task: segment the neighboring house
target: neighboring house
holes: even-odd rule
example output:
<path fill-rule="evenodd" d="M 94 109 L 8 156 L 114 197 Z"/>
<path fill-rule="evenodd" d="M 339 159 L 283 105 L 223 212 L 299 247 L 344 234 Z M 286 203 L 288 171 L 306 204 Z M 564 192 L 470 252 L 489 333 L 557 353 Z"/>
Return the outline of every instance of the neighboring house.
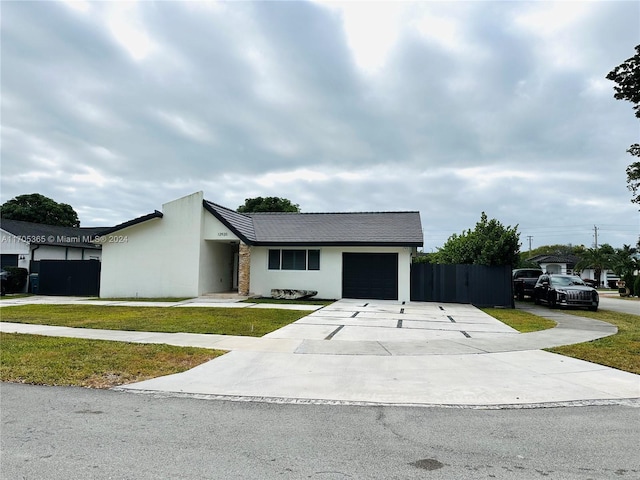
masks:
<path fill-rule="evenodd" d="M 528 259 L 530 261 L 538 264 L 544 273 L 555 274 L 572 274 L 575 266 L 580 260 L 580 258 L 574 255 L 568 254 L 539 254 L 541 255 L 536 255 Z"/>
<path fill-rule="evenodd" d="M 537 263 L 545 273 L 554 274 L 574 274 L 578 275 L 583 279 L 595 280 L 595 270 L 592 268 L 586 268 L 579 271 L 575 271 L 575 266 L 581 259 L 577 256 L 569 254 L 542 254 L 531 257 L 527 260 Z M 601 286 L 604 286 L 609 270 L 606 269 L 601 272 Z"/>
<path fill-rule="evenodd" d="M 42 260 L 87 260 L 92 259 L 101 260 L 101 245 L 95 242 L 94 238 L 107 228 L 105 227 L 86 228 L 82 227 L 64 227 L 12 220 L 2 219 L 0 223 L 0 246 L 2 267 L 13 266 L 30 269 L 30 262 Z"/>
<path fill-rule="evenodd" d="M 422 229 L 419 212 L 323 213 L 262 213 L 242 214 L 205 200 L 201 191 L 164 204 L 161 210 L 127 222 L 103 232 L 101 282 L 100 296 L 105 297 L 187 297 L 213 293 L 235 291 L 243 295 L 271 296 L 271 289 L 293 289 L 316 290 L 319 298 L 364 298 L 408 301 L 410 297 L 410 270 L 412 257 L 423 243 Z"/>

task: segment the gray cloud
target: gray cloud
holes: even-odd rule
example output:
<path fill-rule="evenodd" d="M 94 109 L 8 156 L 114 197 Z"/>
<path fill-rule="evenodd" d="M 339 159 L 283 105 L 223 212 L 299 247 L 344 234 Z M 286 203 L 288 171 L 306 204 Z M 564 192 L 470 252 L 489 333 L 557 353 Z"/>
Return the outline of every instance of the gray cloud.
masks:
<path fill-rule="evenodd" d="M 395 37 L 376 69 L 362 69 L 350 35 L 353 24 L 336 6 L 303 2 L 210 3 L 188 2 L 88 3 L 84 13 L 59 2 L 6 2 L 1 20 L 2 86 L 2 202 L 24 193 L 38 192 L 74 206 L 85 226 L 114 224 L 157 209 L 165 202 L 200 189 L 212 200 L 234 208 L 253 195 L 287 196 L 306 211 L 421 210 L 428 251 L 441 245 L 449 235 L 473 227 L 483 211 L 507 225 L 520 225 L 521 236 L 533 235 L 533 246 L 554 243 L 592 243 L 593 224 L 600 226 L 600 240 L 619 246 L 636 243 L 640 228 L 638 210 L 629 200 L 624 171 L 631 159 L 624 150 L 638 139 L 638 124 L 628 104 L 615 100 L 606 73 L 632 54 L 640 27 L 640 6 L 633 2 L 534 2 L 407 3 L 385 22 L 396 27 Z M 363 22 L 368 22 L 371 5 L 361 4 Z M 370 39 L 373 47 L 383 32 L 375 30 Z"/>

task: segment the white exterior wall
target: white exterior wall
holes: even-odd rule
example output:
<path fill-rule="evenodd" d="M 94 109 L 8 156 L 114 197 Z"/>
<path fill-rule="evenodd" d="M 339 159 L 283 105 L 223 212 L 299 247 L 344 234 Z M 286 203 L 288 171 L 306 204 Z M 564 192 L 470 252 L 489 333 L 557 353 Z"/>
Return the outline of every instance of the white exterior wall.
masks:
<path fill-rule="evenodd" d="M 30 257 L 30 244 L 24 241 L 10 233 L 0 229 L 0 254 L 18 255 L 18 268 L 28 268 Z"/>
<path fill-rule="evenodd" d="M 197 296 L 199 292 L 199 274 L 203 201 L 203 192 L 198 192 L 163 205 L 163 218 L 150 220 L 116 232 L 113 237 L 127 238 L 125 242 L 113 243 L 108 241 L 103 242 L 100 297 L 164 297 Z"/>
<path fill-rule="evenodd" d="M 414 249 L 407 247 L 315 247 L 311 246 L 299 247 L 253 247 L 251 250 L 250 289 L 252 294 L 269 297 L 272 289 L 305 289 L 318 291 L 317 297 L 325 299 L 338 299 L 342 297 L 342 256 L 343 252 L 352 253 L 398 253 L 398 301 L 410 301 L 410 277 L 411 257 Z M 311 270 L 302 271 L 294 270 L 268 270 L 268 250 L 276 248 L 289 249 L 320 249 L 320 270 L 315 271 Z"/>
<path fill-rule="evenodd" d="M 233 288 L 234 253 L 238 248 L 239 239 L 226 227 L 210 213 L 202 209 L 202 229 L 201 252 L 199 270 L 199 295 L 207 293 L 230 292 Z"/>
<path fill-rule="evenodd" d="M 49 245 L 41 245 L 33 249 L 33 260 L 80 260 L 101 259 L 101 250 L 95 249 L 86 249 L 75 247 L 69 247 Z"/>

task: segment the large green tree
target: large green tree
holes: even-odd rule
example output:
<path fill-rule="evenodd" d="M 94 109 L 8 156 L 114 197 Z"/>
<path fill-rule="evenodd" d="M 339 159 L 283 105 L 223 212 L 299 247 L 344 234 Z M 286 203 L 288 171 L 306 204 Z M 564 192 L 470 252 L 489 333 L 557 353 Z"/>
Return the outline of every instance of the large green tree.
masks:
<path fill-rule="evenodd" d="M 237 211 L 241 213 L 272 212 L 300 212 L 299 204 L 294 204 L 289 200 L 285 198 L 275 197 L 256 197 L 254 198 L 249 198 L 245 200 L 245 204 L 238 207 Z"/>
<path fill-rule="evenodd" d="M 640 118 L 640 45 L 635 47 L 636 54 L 615 68 L 608 74 L 606 78 L 616 83 L 614 98 L 622 100 L 627 100 L 633 104 L 633 109 L 637 118 Z M 626 168 L 628 189 L 632 192 L 632 202 L 640 204 L 640 161 L 634 161 Z M 626 151 L 633 156 L 640 158 L 640 143 L 635 143 Z"/>
<path fill-rule="evenodd" d="M 447 241 L 438 251 L 435 255 L 437 263 L 450 264 L 472 264 L 492 266 L 497 265 L 518 265 L 520 242 L 518 227 L 504 226 L 496 219 L 489 220 L 485 212 L 482 212 L 481 217 L 474 230 L 468 230 L 459 235 L 455 234 L 451 235 Z"/>
<path fill-rule="evenodd" d="M 80 227 L 80 222 L 78 216 L 74 209 L 69 204 L 59 203 L 52 199 L 38 193 L 20 195 L 6 202 L 0 206 L 0 218 L 5 219 L 18 220 L 42 224 L 72 227 Z"/>

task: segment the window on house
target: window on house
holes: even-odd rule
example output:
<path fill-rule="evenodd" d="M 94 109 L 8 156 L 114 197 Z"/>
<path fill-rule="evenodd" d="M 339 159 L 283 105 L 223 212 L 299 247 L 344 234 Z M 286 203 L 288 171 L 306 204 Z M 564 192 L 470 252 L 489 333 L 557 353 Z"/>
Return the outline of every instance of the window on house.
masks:
<path fill-rule="evenodd" d="M 316 250 L 270 249 L 268 256 L 268 269 L 273 270 L 320 270 L 320 250 Z"/>
<path fill-rule="evenodd" d="M 271 250 L 270 248 L 269 252 L 268 267 L 271 270 L 276 270 L 280 269 L 280 250 Z"/>

